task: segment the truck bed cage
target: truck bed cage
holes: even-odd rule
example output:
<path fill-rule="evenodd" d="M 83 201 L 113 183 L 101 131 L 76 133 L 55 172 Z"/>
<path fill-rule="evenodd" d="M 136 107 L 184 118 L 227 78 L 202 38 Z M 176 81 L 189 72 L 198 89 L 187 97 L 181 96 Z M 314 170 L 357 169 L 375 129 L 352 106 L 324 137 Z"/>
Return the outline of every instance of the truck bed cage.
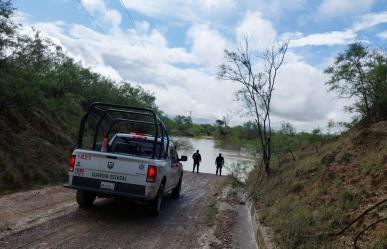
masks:
<path fill-rule="evenodd" d="M 106 136 L 110 133 L 114 125 L 120 122 L 129 124 L 132 123 L 142 124 L 148 126 L 153 126 L 155 132 L 153 144 L 153 148 L 152 159 L 155 159 L 157 154 L 156 149 L 158 140 L 160 137 L 161 145 L 159 149 L 158 157 L 161 158 L 165 140 L 166 138 L 166 145 L 164 157 L 167 158 L 168 154 L 169 144 L 170 141 L 165 125 L 152 109 L 147 108 L 133 107 L 122 105 L 111 104 L 98 102 L 94 102 L 89 106 L 87 111 L 84 115 L 81 120 L 80 125 L 78 136 L 77 147 L 82 148 L 85 125 L 91 113 L 96 111 L 101 113 L 100 117 L 94 129 L 94 135 L 93 140 L 92 149 L 95 150 L 98 136 L 99 128 L 102 122 L 108 118 L 108 117 L 112 120 L 108 130 Z M 146 117 L 151 118 L 152 121 L 143 120 L 139 119 L 127 118 L 113 118 L 110 114 L 112 113 L 126 114 L 135 115 L 141 117 Z"/>

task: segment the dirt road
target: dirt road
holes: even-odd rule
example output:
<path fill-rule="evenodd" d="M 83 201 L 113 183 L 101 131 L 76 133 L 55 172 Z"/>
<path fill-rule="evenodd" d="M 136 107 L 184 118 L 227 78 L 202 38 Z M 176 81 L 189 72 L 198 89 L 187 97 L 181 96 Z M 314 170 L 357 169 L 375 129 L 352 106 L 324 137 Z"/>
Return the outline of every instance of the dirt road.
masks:
<path fill-rule="evenodd" d="M 74 200 L 74 191 L 63 188 L 59 186 L 8 195 L 0 198 L 0 248 L 132 248 L 136 249 L 155 248 L 203 248 L 198 240 L 206 229 L 204 218 L 208 203 L 208 199 L 220 190 L 220 186 L 223 178 L 208 174 L 193 174 L 185 171 L 181 198 L 177 200 L 166 197 L 160 216 L 156 218 L 149 217 L 144 206 L 127 202 L 122 200 L 108 199 L 98 199 L 93 207 L 89 209 L 79 209 Z"/>

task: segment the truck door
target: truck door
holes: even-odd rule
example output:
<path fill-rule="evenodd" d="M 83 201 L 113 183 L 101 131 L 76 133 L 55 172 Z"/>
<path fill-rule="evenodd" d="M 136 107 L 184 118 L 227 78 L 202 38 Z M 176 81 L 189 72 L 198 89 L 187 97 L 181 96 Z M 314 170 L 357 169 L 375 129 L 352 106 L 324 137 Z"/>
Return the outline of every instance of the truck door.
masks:
<path fill-rule="evenodd" d="M 171 180 L 172 188 L 176 186 L 178 182 L 179 178 L 179 175 L 181 164 L 178 160 L 178 155 L 176 150 L 175 147 L 171 147 L 170 153 L 171 165 Z"/>

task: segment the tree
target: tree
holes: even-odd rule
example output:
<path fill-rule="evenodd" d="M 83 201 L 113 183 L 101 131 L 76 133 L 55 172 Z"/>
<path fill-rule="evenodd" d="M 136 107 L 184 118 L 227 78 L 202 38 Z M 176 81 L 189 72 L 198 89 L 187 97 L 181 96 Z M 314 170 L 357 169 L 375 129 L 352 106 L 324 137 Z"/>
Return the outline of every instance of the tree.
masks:
<path fill-rule="evenodd" d="M 178 115 L 174 118 L 174 122 L 176 126 L 177 131 L 181 134 L 184 135 L 193 135 L 191 134 L 190 134 L 190 130 L 189 130 L 192 126 L 192 120 L 190 116 Z"/>
<path fill-rule="evenodd" d="M 14 8 L 12 7 L 11 0 L 0 0 L 0 65 L 2 65 L 7 56 L 7 51 L 6 49 L 14 43 L 14 37 L 16 26 L 11 20 L 10 18 L 14 12 Z"/>
<path fill-rule="evenodd" d="M 230 119 L 230 117 L 223 116 L 223 118 L 221 119 L 217 119 L 215 122 L 216 125 L 218 129 L 220 135 L 224 137 L 225 137 L 227 133 L 227 129 L 229 128 L 228 123 Z"/>
<path fill-rule="evenodd" d="M 355 98 L 355 103 L 347 108 L 347 110 L 356 112 L 360 114 L 363 120 L 377 120 L 387 117 L 387 113 L 386 109 L 387 103 L 387 58 L 385 53 L 381 50 L 372 50 L 364 46 L 360 43 L 352 43 L 345 52 L 338 55 L 333 65 L 327 68 L 324 72 L 331 76 L 329 81 L 325 83 L 329 86 L 329 90 L 338 92 L 340 97 L 351 98 Z"/>
<path fill-rule="evenodd" d="M 383 119 L 387 119 L 387 56 L 385 52 L 381 50 L 377 50 L 372 53 L 371 58 L 372 56 L 372 62 L 370 66 L 370 70 L 368 74 L 369 79 L 372 83 L 372 93 L 371 100 L 372 114 L 376 120 Z"/>
<path fill-rule="evenodd" d="M 218 79 L 229 80 L 242 84 L 242 88 L 238 94 L 247 107 L 250 113 L 254 118 L 259 135 L 261 146 L 262 161 L 264 166 L 265 173 L 269 174 L 270 170 L 271 150 L 271 137 L 272 133 L 270 115 L 271 100 L 274 87 L 280 67 L 283 63 L 288 46 L 288 42 L 280 43 L 274 45 L 257 56 L 252 55 L 249 49 L 248 37 L 245 37 L 244 42 L 235 51 L 225 50 L 225 63 L 219 66 Z M 261 71 L 256 72 L 258 66 L 262 65 Z"/>
<path fill-rule="evenodd" d="M 330 119 L 327 124 L 327 131 L 330 136 L 332 129 L 334 129 L 336 125 L 335 121 L 332 119 Z"/>
<path fill-rule="evenodd" d="M 289 122 L 283 122 L 282 121 L 280 130 L 279 132 L 285 136 L 286 151 L 291 155 L 294 161 L 297 161 L 293 152 L 293 149 L 295 140 L 294 138 L 296 134 L 296 130 L 294 126 Z"/>

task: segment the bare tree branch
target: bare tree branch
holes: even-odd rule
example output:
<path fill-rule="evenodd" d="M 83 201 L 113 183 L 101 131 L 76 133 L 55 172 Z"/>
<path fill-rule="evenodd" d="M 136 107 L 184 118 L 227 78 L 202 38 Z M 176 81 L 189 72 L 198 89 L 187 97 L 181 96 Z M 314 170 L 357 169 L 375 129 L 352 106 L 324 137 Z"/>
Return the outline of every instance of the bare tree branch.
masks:
<path fill-rule="evenodd" d="M 245 35 L 244 42 L 234 51 L 225 50 L 225 63 L 219 67 L 218 75 L 218 79 L 229 80 L 240 83 L 244 88 L 238 92 L 243 98 L 244 102 L 253 116 L 256 124 L 260 140 L 261 147 L 262 161 L 265 167 L 265 173 L 268 174 L 270 170 L 271 148 L 271 138 L 272 132 L 271 128 L 270 111 L 271 101 L 272 95 L 279 70 L 283 63 L 288 47 L 288 42 L 278 43 L 274 44 L 257 57 L 260 61 L 253 61 L 249 48 L 249 41 Z M 262 71 L 255 73 L 255 66 L 260 65 L 259 62 L 262 64 Z"/>

